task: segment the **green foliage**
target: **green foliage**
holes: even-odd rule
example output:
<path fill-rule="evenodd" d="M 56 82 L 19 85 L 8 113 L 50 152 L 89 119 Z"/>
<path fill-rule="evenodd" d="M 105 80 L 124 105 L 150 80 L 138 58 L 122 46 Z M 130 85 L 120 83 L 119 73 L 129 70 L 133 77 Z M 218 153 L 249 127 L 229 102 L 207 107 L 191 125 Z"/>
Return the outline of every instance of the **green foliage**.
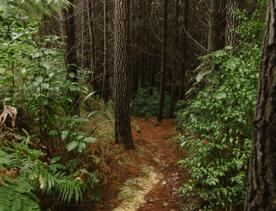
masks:
<path fill-rule="evenodd" d="M 40 17 L 44 14 L 50 15 L 56 12 L 59 12 L 62 8 L 66 8 L 69 4 L 69 0 L 46 0 L 48 1 L 40 0 L 0 0 L 0 10 L 3 10 L 7 12 L 12 12 L 10 13 L 16 14 L 19 10 L 21 14 L 22 13 L 30 15 L 33 17 Z"/>
<path fill-rule="evenodd" d="M 18 129 L 26 130 L 36 138 L 27 137 L 18 142 L 14 139 L 11 143 L 3 142 L 1 134 L 0 157 L 0 210 L 12 210 L 19 211 L 39 210 L 45 200 L 51 201 L 54 208 L 56 204 L 86 201 L 97 199 L 96 186 L 98 181 L 93 171 L 87 171 L 81 161 L 80 157 L 86 146 L 95 140 L 89 132 L 82 132 L 82 127 L 87 123 L 88 119 L 70 115 L 70 105 L 73 100 L 69 93 L 74 92 L 81 96 L 88 94 L 88 88 L 79 84 L 66 79 L 66 72 L 64 66 L 63 52 L 57 49 L 43 47 L 50 42 L 54 46 L 59 47 L 63 45 L 59 37 L 49 37 L 44 41 L 37 37 L 39 24 L 28 16 L 12 13 L 18 5 L 10 4 L 17 1 L 8 1 L 9 10 L 3 10 L 5 5 L 0 5 L 0 78 L 0 94 L 1 104 L 4 103 L 15 106 L 18 110 Z M 68 156 L 63 156 L 66 145 L 69 151 L 74 150 L 80 153 L 72 153 Z M 35 1 L 25 1 L 24 9 L 30 3 L 30 8 Z M 47 147 L 47 154 L 40 151 Z M 83 197 L 86 192 L 90 193 L 89 197 Z M 12 177 L 9 172 L 16 172 Z M 39 5 L 43 2 L 37 1 Z"/>
<path fill-rule="evenodd" d="M 86 172 L 87 177 L 91 178 L 88 183 L 81 179 L 80 175 L 83 175 L 84 169 L 75 169 L 74 173 L 67 174 L 66 170 L 66 166 L 59 162 L 60 157 L 54 157 L 49 162 L 45 162 L 46 156 L 40 150 L 36 150 L 29 147 L 27 143 L 33 143 L 28 136 L 19 143 L 15 142 L 14 143 L 2 142 L 0 153 L 0 169 L 2 170 L 0 176 L 0 210 L 10 210 L 19 211 L 40 210 L 39 195 L 43 193 L 47 195 L 57 195 L 60 200 L 67 203 L 73 201 L 77 202 L 83 200 L 83 193 L 89 184 L 89 188 L 93 188 L 98 181 L 94 174 Z M 10 177 L 9 172 L 14 172 L 13 177 Z"/>
<path fill-rule="evenodd" d="M 247 164 L 250 154 L 251 144 L 252 120 L 254 111 L 257 92 L 258 70 L 261 52 L 260 38 L 252 42 L 252 34 L 256 34 L 263 29 L 256 20 L 249 20 L 256 23 L 251 23 L 245 22 L 240 29 L 241 37 L 241 46 L 234 54 L 231 47 L 216 52 L 203 58 L 203 64 L 197 69 L 196 84 L 188 93 L 190 96 L 195 95 L 193 99 L 179 103 L 180 108 L 177 115 L 178 123 L 185 132 L 181 139 L 182 146 L 188 149 L 189 153 L 188 157 L 180 161 L 180 164 L 186 167 L 189 171 L 191 176 L 190 181 L 181 188 L 181 193 L 186 197 L 200 197 L 201 201 L 201 208 L 205 210 L 210 210 L 228 208 L 242 207 L 244 203 L 246 195 L 246 184 Z M 214 63 L 219 65 L 219 71 L 213 73 L 209 68 Z"/>
<path fill-rule="evenodd" d="M 138 116 L 148 117 L 155 116 L 158 109 L 159 99 L 159 92 L 154 88 L 149 88 L 147 89 L 139 89 L 138 92 L 133 101 L 132 104 L 133 113 Z M 164 117 L 170 117 L 170 116 L 171 102 L 172 104 L 171 98 L 169 95 L 165 95 L 164 110 Z"/>

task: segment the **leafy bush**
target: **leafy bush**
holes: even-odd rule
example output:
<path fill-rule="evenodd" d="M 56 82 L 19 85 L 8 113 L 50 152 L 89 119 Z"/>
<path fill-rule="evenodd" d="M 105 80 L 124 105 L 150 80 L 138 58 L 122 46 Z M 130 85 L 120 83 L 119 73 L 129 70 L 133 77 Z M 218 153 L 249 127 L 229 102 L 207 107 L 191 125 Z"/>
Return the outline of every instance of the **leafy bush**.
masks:
<path fill-rule="evenodd" d="M 158 111 L 159 99 L 159 93 L 157 89 L 151 88 L 147 88 L 149 89 L 139 89 L 137 94 L 134 99 L 132 103 L 132 107 L 134 115 L 146 117 L 156 116 L 156 111 Z M 171 105 L 172 101 L 170 96 L 169 95 L 165 95 L 164 110 L 164 117 L 170 117 L 171 113 Z"/>
<path fill-rule="evenodd" d="M 247 162 L 250 154 L 252 119 L 256 97 L 257 85 L 257 72 L 260 50 L 257 46 L 250 46 L 237 57 L 232 55 L 226 50 L 216 52 L 215 57 L 217 64 L 220 64 L 220 72 L 208 77 L 208 86 L 197 94 L 195 99 L 187 103 L 182 101 L 183 109 L 178 111 L 178 121 L 187 133 L 181 139 L 183 147 L 187 148 L 189 152 L 189 156 L 184 160 L 180 161 L 182 165 L 186 166 L 190 169 L 191 179 L 188 184 L 185 184 L 181 190 L 182 195 L 190 197 L 198 194 L 202 200 L 204 209 L 222 208 L 229 206 L 239 206 L 243 205 L 245 199 Z"/>
<path fill-rule="evenodd" d="M 78 202 L 83 200 L 83 194 L 85 190 L 94 188 L 98 181 L 94 173 L 89 173 L 83 169 L 70 169 L 70 173 L 66 172 L 67 167 L 60 162 L 61 157 L 54 157 L 47 162 L 47 156 L 40 150 L 33 149 L 29 147 L 29 144 L 33 143 L 30 137 L 27 136 L 19 142 L 4 142 L 1 144 L 0 157 L 0 210 L 12 210 L 16 211 L 23 210 L 40 210 L 40 205 L 39 200 L 41 194 L 52 195 L 57 195 L 60 200 L 67 203 L 73 201 Z M 43 195 L 43 199 L 45 200 L 45 195 Z"/>
<path fill-rule="evenodd" d="M 93 169 L 86 170 L 86 166 L 82 161 L 81 157 L 86 147 L 95 140 L 91 131 L 86 132 L 82 129 L 89 119 L 70 115 L 70 104 L 73 98 L 67 93 L 76 92 L 81 96 L 88 94 L 88 88 L 66 79 L 66 72 L 64 65 L 63 52 L 53 48 L 44 48 L 45 43 L 37 35 L 39 26 L 37 21 L 21 14 L 10 14 L 0 6 L 0 57 L 1 61 L 0 68 L 0 101 L 18 108 L 17 128 L 16 136 L 21 136 L 26 129 L 34 138 L 26 137 L 19 140 L 13 139 L 8 143 L 5 139 L 5 131 L 1 131 L 0 141 L 0 210 L 12 210 L 19 211 L 39 210 L 44 205 L 47 200 L 53 208 L 57 205 L 61 206 L 67 203 L 94 200 L 98 195 L 96 185 L 98 181 Z M 55 46 L 62 46 L 59 37 L 48 37 Z M 88 197 L 83 195 L 89 191 Z M 73 151 L 68 156 L 67 151 Z"/>
<path fill-rule="evenodd" d="M 186 197 L 200 197 L 201 201 L 201 209 L 207 210 L 235 208 L 242 207 L 244 203 L 246 195 L 246 186 L 247 164 L 250 154 L 252 124 L 252 120 L 255 106 L 257 91 L 258 69 L 260 59 L 261 49 L 260 38 L 252 37 L 251 34 L 261 34 L 263 27 L 259 27 L 259 23 L 252 24 L 247 21 L 238 29 L 243 36 L 241 36 L 241 46 L 234 54 L 231 47 L 227 47 L 203 58 L 203 62 L 196 71 L 197 71 L 195 88 L 191 89 L 187 94 L 193 95 L 197 93 L 195 97 L 188 101 L 179 102 L 179 110 L 177 114 L 178 123 L 185 133 L 181 139 L 182 146 L 188 149 L 189 153 L 188 157 L 180 161 L 180 164 L 188 168 L 191 176 L 190 181 L 182 186 L 181 193 Z M 219 71 L 213 72 L 208 68 L 214 63 L 219 66 Z M 256 22 L 257 19 L 251 20 Z"/>

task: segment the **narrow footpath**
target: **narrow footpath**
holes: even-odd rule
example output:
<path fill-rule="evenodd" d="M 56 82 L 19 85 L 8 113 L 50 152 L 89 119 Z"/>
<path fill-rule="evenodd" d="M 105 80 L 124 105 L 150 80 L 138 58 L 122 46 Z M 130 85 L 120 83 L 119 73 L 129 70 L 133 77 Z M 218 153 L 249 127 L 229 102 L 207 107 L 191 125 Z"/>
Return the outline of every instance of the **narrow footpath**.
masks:
<path fill-rule="evenodd" d="M 146 119 L 142 118 L 132 118 L 133 137 L 136 147 L 136 151 L 129 151 L 121 150 L 122 157 L 130 164 L 129 166 L 124 164 L 120 167 L 116 164 L 111 165 L 112 169 L 111 172 L 116 174 L 108 179 L 109 183 L 103 188 L 103 198 L 96 210 L 103 211 L 181 211 L 186 209 L 182 199 L 179 194 L 179 187 L 188 180 L 188 174 L 186 170 L 179 167 L 177 162 L 186 155 L 185 150 L 181 150 L 176 141 L 172 141 L 177 135 L 174 120 L 165 120 L 161 123 L 157 123 L 155 118 Z M 114 150 L 117 150 L 115 146 Z"/>

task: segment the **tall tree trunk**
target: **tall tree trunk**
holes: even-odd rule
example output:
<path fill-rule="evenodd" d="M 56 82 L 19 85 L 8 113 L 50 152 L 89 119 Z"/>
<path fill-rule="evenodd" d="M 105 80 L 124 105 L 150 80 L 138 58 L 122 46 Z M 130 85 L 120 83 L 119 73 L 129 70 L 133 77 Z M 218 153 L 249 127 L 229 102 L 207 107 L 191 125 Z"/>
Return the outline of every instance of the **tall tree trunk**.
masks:
<path fill-rule="evenodd" d="M 190 2 L 189 0 L 185 0 L 184 5 L 184 31 L 183 48 L 183 54 L 184 60 L 182 65 L 183 67 L 180 73 L 180 79 L 179 94 L 178 99 L 180 100 L 184 98 L 186 90 L 185 89 L 186 85 L 185 84 L 186 79 L 187 63 L 186 59 L 188 38 L 187 34 L 188 32 L 189 8 L 190 10 L 189 6 Z"/>
<path fill-rule="evenodd" d="M 95 91 L 99 91 L 99 85 L 98 80 L 99 82 L 98 74 L 96 66 L 96 53 L 97 51 L 96 46 L 96 42 L 95 29 L 93 17 L 93 1 L 87 0 L 87 5 L 88 23 L 89 36 L 90 44 L 90 68 L 91 68 L 89 77 L 88 78 L 88 82 L 92 84 Z"/>
<path fill-rule="evenodd" d="M 175 7 L 176 11 L 175 9 L 175 47 L 174 47 L 176 52 L 176 56 L 173 71 L 172 69 L 171 87 L 171 95 L 172 99 L 171 110 L 171 116 L 173 117 L 174 115 L 176 100 L 175 80 L 176 74 L 178 68 L 176 67 L 178 66 L 177 63 L 178 50 L 179 26 L 179 0 L 176 0 Z"/>
<path fill-rule="evenodd" d="M 209 21 L 208 44 L 208 49 L 209 53 L 223 48 L 225 43 L 224 37 L 225 29 L 225 1 L 223 0 L 211 0 L 210 2 Z"/>
<path fill-rule="evenodd" d="M 64 39 L 65 45 L 65 56 L 64 54 L 66 68 L 67 70 L 67 77 L 66 75 L 67 80 L 69 80 L 73 82 L 78 82 L 78 78 L 77 76 L 78 72 L 77 63 L 77 59 L 76 40 L 75 29 L 74 10 L 72 4 L 73 6 L 73 0 L 70 1 L 71 4 L 67 10 L 63 10 L 62 13 L 62 35 Z M 79 112 L 79 97 L 77 93 L 73 92 L 69 93 L 69 94 L 73 99 L 73 100 L 70 106 L 71 108 L 71 113 L 74 114 L 78 114 Z"/>
<path fill-rule="evenodd" d="M 265 35 L 262 60 L 259 83 L 259 91 L 255 116 L 254 123 L 252 154 L 249 170 L 248 182 L 247 211 L 253 211 L 257 210 L 270 211 L 276 210 L 276 62 L 276 0 L 269 0 L 267 20 L 267 29 Z"/>
<path fill-rule="evenodd" d="M 130 98 L 131 94 L 130 85 L 129 57 L 129 22 L 130 14 L 129 10 L 130 2 L 129 0 L 115 0 L 115 27 L 114 34 L 115 38 L 114 49 L 114 95 L 115 117 L 115 135 L 116 143 L 123 144 L 126 149 L 134 149 L 134 144 L 132 138 L 131 132 L 130 115 Z"/>
<path fill-rule="evenodd" d="M 137 92 L 138 86 L 138 70 L 135 66 L 135 0 L 131 0 L 131 71 L 132 89 L 132 98 L 133 100 Z"/>
<path fill-rule="evenodd" d="M 108 102 L 108 86 L 107 88 L 108 82 L 108 69 L 107 58 L 108 54 L 107 43 L 108 42 L 107 37 L 107 33 L 108 27 L 107 23 L 108 21 L 107 4 L 107 0 L 103 0 L 104 19 L 104 50 L 103 57 L 104 55 L 103 62 L 103 74 L 102 91 L 102 97 L 105 102 Z"/>
<path fill-rule="evenodd" d="M 86 57 L 85 59 L 86 51 L 85 53 L 86 36 L 85 36 L 86 34 L 84 28 L 85 30 L 85 18 L 86 14 L 85 10 L 86 6 L 86 1 L 82 1 L 80 7 L 81 5 L 81 69 L 84 69 L 85 67 L 85 63 Z"/>
<path fill-rule="evenodd" d="M 236 33 L 236 29 L 238 22 L 237 23 L 237 18 L 235 17 L 235 13 L 238 9 L 239 8 L 239 4 L 238 0 L 227 0 L 226 11 L 226 30 L 225 39 L 226 45 L 236 46 L 238 43 L 238 34 Z"/>
<path fill-rule="evenodd" d="M 90 23 L 90 19 L 91 19 L 89 10 L 90 6 L 89 4 L 89 0 L 83 0 L 82 3 L 82 28 L 81 34 L 82 38 L 82 68 L 85 68 L 88 72 L 89 77 L 91 74 L 91 46 L 92 40 L 91 36 Z"/>
<path fill-rule="evenodd" d="M 168 0 L 164 0 L 164 14 L 163 30 L 162 49 L 161 70 L 160 75 L 160 90 L 159 107 L 158 112 L 157 119 L 160 123 L 163 119 L 164 102 L 165 94 L 165 83 L 166 83 L 165 79 L 167 60 L 167 28 L 168 10 Z"/>

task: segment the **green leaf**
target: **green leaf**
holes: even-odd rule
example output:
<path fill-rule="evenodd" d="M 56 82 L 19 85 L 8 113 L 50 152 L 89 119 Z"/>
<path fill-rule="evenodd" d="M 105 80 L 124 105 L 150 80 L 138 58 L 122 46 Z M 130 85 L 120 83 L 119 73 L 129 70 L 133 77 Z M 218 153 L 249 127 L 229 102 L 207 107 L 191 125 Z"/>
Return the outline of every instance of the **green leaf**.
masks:
<path fill-rule="evenodd" d="M 86 144 L 84 143 L 79 143 L 77 151 L 80 153 L 83 152 L 86 147 Z"/>
<path fill-rule="evenodd" d="M 42 83 L 41 86 L 42 88 L 48 90 L 50 86 L 50 84 L 48 83 Z"/>
<path fill-rule="evenodd" d="M 86 137 L 83 141 L 86 143 L 90 144 L 96 141 L 96 138 L 92 137 Z"/>
<path fill-rule="evenodd" d="M 61 159 L 61 156 L 55 156 L 57 157 L 53 157 L 50 162 L 51 163 L 55 163 Z"/>
<path fill-rule="evenodd" d="M 50 136 L 58 136 L 59 134 L 60 133 L 56 130 L 51 130 L 49 133 Z"/>
<path fill-rule="evenodd" d="M 227 97 L 226 93 L 223 92 L 219 92 L 215 94 L 214 97 L 219 100 L 221 99 L 225 99 Z"/>
<path fill-rule="evenodd" d="M 62 140 L 65 140 L 67 137 L 69 133 L 69 131 L 65 130 L 66 131 L 62 131 Z"/>
<path fill-rule="evenodd" d="M 207 71 L 205 72 L 201 72 L 197 75 L 196 80 L 197 82 L 201 82 L 205 77 L 207 75 L 212 71 Z"/>
<path fill-rule="evenodd" d="M 75 141 L 72 142 L 67 145 L 67 150 L 70 151 L 71 151 L 77 148 L 79 144 L 79 142 Z"/>

